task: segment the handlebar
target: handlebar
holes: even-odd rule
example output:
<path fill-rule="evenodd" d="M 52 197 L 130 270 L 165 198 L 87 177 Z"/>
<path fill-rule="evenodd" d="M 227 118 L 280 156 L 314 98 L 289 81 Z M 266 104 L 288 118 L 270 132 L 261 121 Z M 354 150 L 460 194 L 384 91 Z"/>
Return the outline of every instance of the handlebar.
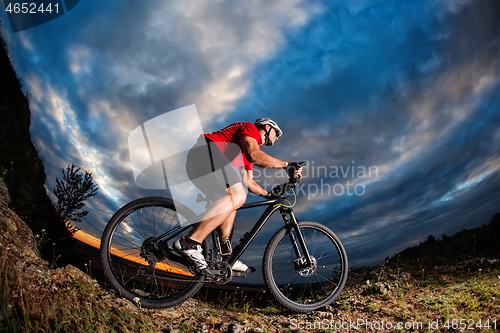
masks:
<path fill-rule="evenodd" d="M 271 191 L 272 194 L 276 196 L 281 196 L 288 191 L 294 188 L 298 183 L 301 177 L 300 176 L 294 177 L 295 171 L 296 171 L 306 165 L 306 162 L 292 162 L 294 163 L 290 163 L 288 168 L 287 169 L 287 173 L 288 171 L 289 178 L 288 182 L 287 182 L 282 185 L 275 185 Z"/>

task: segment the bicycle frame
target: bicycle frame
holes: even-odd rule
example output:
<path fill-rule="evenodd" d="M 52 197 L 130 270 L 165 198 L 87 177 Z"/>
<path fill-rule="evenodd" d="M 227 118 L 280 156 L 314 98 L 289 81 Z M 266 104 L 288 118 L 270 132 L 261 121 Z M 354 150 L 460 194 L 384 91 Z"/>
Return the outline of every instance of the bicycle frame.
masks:
<path fill-rule="evenodd" d="M 276 211 L 280 211 L 284 221 L 291 229 L 293 228 L 298 239 L 295 239 L 294 233 L 289 233 L 297 258 L 305 257 L 307 267 L 312 267 L 312 262 L 303 237 L 298 227 L 298 223 L 291 208 L 283 205 L 283 198 L 278 198 L 269 200 L 245 204 L 241 206 L 238 210 L 242 210 L 247 209 L 264 206 L 268 206 L 250 231 L 245 233 L 233 250 L 232 253 L 227 262 L 231 266 L 237 261 L 262 229 L 269 219 Z M 166 237 L 171 240 L 182 231 L 190 226 L 179 226 L 157 237 L 156 240 L 164 239 Z M 215 229 L 211 234 L 213 239 L 214 249 L 218 249 L 220 254 L 220 242 L 218 233 Z M 288 220 L 287 214 L 290 218 Z"/>
<path fill-rule="evenodd" d="M 252 208 L 264 206 L 268 205 L 267 209 L 266 209 L 250 231 L 245 233 L 233 250 L 232 254 L 228 260 L 228 264 L 232 266 L 239 258 L 248 247 L 269 219 L 273 214 L 275 212 L 280 209 L 282 200 L 278 199 L 269 200 L 253 203 L 243 204 L 238 210 L 242 210 Z M 213 231 L 213 237 L 218 238 L 218 233 Z"/>
<path fill-rule="evenodd" d="M 245 204 L 237 210 L 242 210 L 257 207 L 268 205 L 267 209 L 263 213 L 251 230 L 243 235 L 234 249 L 228 261 L 231 266 L 234 264 L 248 247 L 270 218 L 276 211 L 280 211 L 285 222 L 285 224 L 290 225 L 294 228 L 298 237 L 300 245 L 304 252 L 308 265 L 312 265 L 309 254 L 305 245 L 305 242 L 302 235 L 299 231 L 297 221 L 293 213 L 292 209 L 283 205 L 283 199 L 281 198 L 252 203 Z M 297 259 L 301 257 L 300 251 L 294 238 L 293 233 L 289 233 L 292 238 L 292 244 L 294 244 L 294 249 L 297 255 Z M 290 222 L 286 216 L 287 213 L 290 217 Z M 214 232 L 213 233 L 218 239 L 218 234 Z"/>

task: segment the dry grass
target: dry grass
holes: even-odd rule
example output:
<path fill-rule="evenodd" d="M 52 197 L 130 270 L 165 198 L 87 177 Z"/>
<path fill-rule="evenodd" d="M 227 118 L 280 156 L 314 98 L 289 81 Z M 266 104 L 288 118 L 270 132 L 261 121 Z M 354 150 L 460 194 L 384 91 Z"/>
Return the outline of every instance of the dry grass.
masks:
<path fill-rule="evenodd" d="M 2 286 L 0 305 L 0 332 L 153 332 L 155 326 L 151 319 L 139 309 L 119 308 L 113 307 L 105 301 L 106 295 L 98 285 L 89 281 L 83 281 L 76 279 L 65 279 L 66 272 L 62 269 L 50 270 L 52 274 L 44 278 L 41 269 L 40 274 L 36 274 L 36 266 L 32 267 L 34 273 L 31 277 L 19 271 L 15 260 L 9 256 L 6 252 L 1 254 L 0 265 L 0 279 Z"/>
<path fill-rule="evenodd" d="M 216 297 L 207 298 L 202 307 L 190 309 L 181 315 L 182 309 L 173 310 L 168 327 L 183 332 L 199 331 L 201 325 L 211 331 L 228 331 L 229 325 L 236 324 L 260 329 L 265 332 L 284 331 L 304 331 L 313 332 L 331 329 L 333 324 L 360 323 L 359 330 L 364 331 L 393 332 L 399 323 L 410 326 L 406 331 L 423 331 L 445 332 L 456 328 L 467 327 L 463 331 L 495 332 L 500 324 L 500 268 L 497 262 L 489 267 L 453 269 L 446 267 L 427 268 L 425 274 L 421 274 L 418 267 L 400 269 L 377 267 L 370 272 L 352 273 L 349 284 L 338 299 L 328 308 L 308 314 L 293 314 L 284 312 L 270 303 L 257 305 L 254 300 L 243 292 L 237 293 L 238 297 L 228 302 L 226 296 L 222 296 L 219 303 Z M 20 272 L 14 259 L 4 252 L 0 261 L 0 280 L 3 285 L 0 303 L 0 331 L 17 332 L 156 332 L 165 329 L 166 314 L 160 310 L 147 311 L 123 302 L 121 306 L 95 282 L 79 278 L 64 279 L 65 270 L 50 270 L 52 278 L 40 282 L 40 276 L 32 272 L 31 278 Z M 306 329 L 299 323 L 323 323 L 313 329 Z M 391 324 L 393 329 L 381 329 L 377 327 L 380 323 Z"/>

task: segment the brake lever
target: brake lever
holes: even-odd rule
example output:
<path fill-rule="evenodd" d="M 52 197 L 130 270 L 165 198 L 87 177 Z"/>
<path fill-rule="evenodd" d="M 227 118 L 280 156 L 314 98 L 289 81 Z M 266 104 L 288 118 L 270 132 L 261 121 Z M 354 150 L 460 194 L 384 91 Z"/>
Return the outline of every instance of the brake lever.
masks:
<path fill-rule="evenodd" d="M 300 174 L 299 176 L 295 177 L 290 177 L 289 179 L 289 183 L 295 184 L 294 185 L 298 183 L 302 177 Z M 306 164 L 306 162 L 302 161 L 304 162 L 297 162 L 297 164 L 299 168 L 303 168 Z"/>
<path fill-rule="evenodd" d="M 283 195 L 291 189 L 296 186 L 302 177 L 300 174 L 299 176 L 295 177 L 289 177 L 289 178 L 288 182 L 283 184 L 284 185 L 277 185 L 272 189 L 272 193 L 277 196 L 279 196 Z M 301 168 L 306 165 L 306 162 L 297 162 L 297 163 L 300 169 Z"/>

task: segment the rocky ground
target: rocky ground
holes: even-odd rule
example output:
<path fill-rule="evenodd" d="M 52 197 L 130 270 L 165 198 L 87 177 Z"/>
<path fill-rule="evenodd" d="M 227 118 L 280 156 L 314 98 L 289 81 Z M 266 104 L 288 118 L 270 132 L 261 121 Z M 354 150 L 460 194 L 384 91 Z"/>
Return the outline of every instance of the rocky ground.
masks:
<path fill-rule="evenodd" d="M 49 262 L 40 258 L 38 249 L 45 240 L 43 235 L 34 235 L 26 225 L 8 206 L 9 196 L 4 185 L 0 180 L 0 280 L 3 285 L 0 319 L 0 331 L 41 332 L 63 331 L 116 332 L 267 332 L 300 331 L 312 332 L 323 331 L 373 331 L 382 332 L 405 331 L 496 331 L 496 324 L 500 325 L 500 276 L 499 263 L 496 258 L 464 258 L 460 261 L 431 268 L 415 267 L 390 267 L 383 265 L 350 273 L 348 285 L 337 301 L 327 308 L 308 314 L 298 314 L 288 313 L 272 303 L 265 305 L 255 303 L 251 300 L 232 303 L 230 307 L 221 308 L 216 300 L 192 299 L 175 308 L 160 310 L 146 310 L 116 296 L 87 274 L 72 266 L 53 268 Z"/>

